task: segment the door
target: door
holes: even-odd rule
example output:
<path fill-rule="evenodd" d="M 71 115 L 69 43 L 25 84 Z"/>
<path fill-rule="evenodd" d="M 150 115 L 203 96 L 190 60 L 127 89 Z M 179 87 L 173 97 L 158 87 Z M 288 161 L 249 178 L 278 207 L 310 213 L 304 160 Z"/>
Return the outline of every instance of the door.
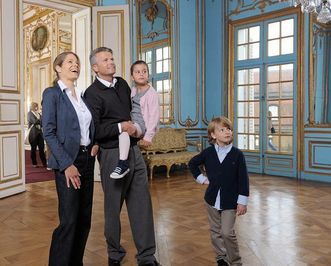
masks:
<path fill-rule="evenodd" d="M 107 6 L 93 7 L 92 11 L 93 31 L 92 43 L 93 49 L 101 46 L 105 46 L 112 49 L 116 66 L 116 75 L 123 77 L 130 85 L 130 67 L 131 63 L 130 42 L 130 28 L 129 5 L 117 5 L 115 6 Z"/>
<path fill-rule="evenodd" d="M 91 84 L 91 80 L 92 75 L 89 60 L 89 56 L 91 49 L 91 12 L 89 7 L 78 12 L 72 14 L 72 38 L 73 36 L 72 44 L 72 48 L 75 53 L 79 56 L 81 63 L 80 75 L 77 81 L 77 87 L 84 90 Z"/>
<path fill-rule="evenodd" d="M 297 39 L 296 35 L 297 19 L 295 14 L 274 19 L 264 20 L 249 24 L 241 25 L 235 28 L 234 94 L 235 143 L 245 154 L 249 171 L 252 172 L 294 177 L 297 175 L 297 162 L 296 158 L 297 142 L 296 124 L 297 118 L 296 108 L 297 104 Z"/>
<path fill-rule="evenodd" d="M 121 5 L 117 6 L 107 6 L 93 7 L 92 10 L 92 49 L 103 46 L 107 47 L 112 49 L 116 66 L 116 75 L 124 78 L 130 85 L 130 66 L 131 62 L 130 49 L 130 40 L 129 9 L 128 5 Z M 99 162 L 96 159 L 95 172 L 95 180 L 100 180 Z"/>
<path fill-rule="evenodd" d="M 25 191 L 25 179 L 23 137 L 24 128 L 23 103 L 24 96 L 23 81 L 23 55 L 18 51 L 22 51 L 22 38 L 23 34 L 20 25 L 20 15 L 22 8 L 22 2 L 17 0 L 12 1 L 4 0 L 0 0 L 0 96 L 0 198 L 1 198 Z"/>

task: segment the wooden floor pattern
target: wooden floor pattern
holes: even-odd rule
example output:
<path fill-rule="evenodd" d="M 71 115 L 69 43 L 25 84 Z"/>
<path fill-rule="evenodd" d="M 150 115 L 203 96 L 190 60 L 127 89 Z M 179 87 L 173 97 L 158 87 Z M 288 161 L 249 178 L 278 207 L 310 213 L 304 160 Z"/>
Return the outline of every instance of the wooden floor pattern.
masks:
<path fill-rule="evenodd" d="M 331 184 L 308 182 L 299 182 L 295 180 L 277 177 L 250 175 L 251 191 L 248 212 L 245 216 L 238 218 L 236 227 L 244 265 L 254 266 L 265 265 L 276 266 L 291 265 L 331 265 Z M 156 256 L 163 266 L 192 266 L 199 265 L 203 266 L 216 265 L 212 248 L 210 243 L 207 219 L 204 206 L 203 195 L 206 187 L 196 184 L 187 171 L 177 171 L 168 179 L 161 173 L 150 182 L 150 187 L 153 203 L 157 241 L 157 252 Z M 36 266 L 47 265 L 49 246 L 52 231 L 57 224 L 57 199 L 53 180 L 49 181 L 27 185 L 27 192 L 0 200 L 0 265 Z M 106 248 L 103 233 L 103 194 L 99 183 L 95 183 L 92 229 L 89 237 L 85 254 L 85 265 L 92 266 L 107 266 Z M 126 211 L 124 207 L 122 218 L 122 243 L 128 252 L 124 260 L 123 266 L 135 265 L 135 249 L 132 239 Z"/>

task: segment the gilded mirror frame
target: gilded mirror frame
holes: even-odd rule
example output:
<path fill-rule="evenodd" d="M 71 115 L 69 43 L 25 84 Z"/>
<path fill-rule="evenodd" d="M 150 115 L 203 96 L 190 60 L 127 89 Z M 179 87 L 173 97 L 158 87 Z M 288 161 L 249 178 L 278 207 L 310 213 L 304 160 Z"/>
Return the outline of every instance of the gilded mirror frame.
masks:
<path fill-rule="evenodd" d="M 141 56 L 143 50 L 157 46 L 157 45 L 166 44 L 170 47 L 171 60 L 171 64 L 170 69 L 169 78 L 171 81 L 171 96 L 169 121 L 165 122 L 160 120 L 160 124 L 167 125 L 174 123 L 174 84 L 175 84 L 173 79 L 174 75 L 173 73 L 174 69 L 174 50 L 172 41 L 173 17 L 173 11 L 170 3 L 166 0 L 136 0 L 136 30 L 137 34 L 136 39 L 136 60 L 139 60 Z M 147 10 L 143 11 L 141 6 L 146 3 L 149 2 L 152 4 L 157 4 L 155 3 L 160 2 L 166 7 L 167 17 L 168 38 L 164 40 L 155 41 L 151 43 L 147 44 L 143 44 L 142 41 L 144 37 L 142 32 L 141 25 L 141 16 L 142 12 L 144 12 L 146 16 L 154 14 L 147 14 Z M 150 18 L 153 19 L 153 17 Z"/>
<path fill-rule="evenodd" d="M 317 83 L 316 85 L 317 80 L 317 76 L 316 63 L 317 65 L 316 45 L 319 45 L 316 42 L 317 35 L 330 35 L 331 39 L 331 24 L 324 24 L 317 22 L 316 17 L 314 16 L 310 16 L 309 21 L 309 37 L 310 41 L 309 46 L 309 80 L 308 84 L 309 108 L 308 125 L 305 126 L 323 128 L 331 127 L 331 122 L 327 123 L 323 121 L 316 121 L 316 108 L 317 101 L 316 103 Z M 325 120 L 326 111 L 331 104 L 331 102 L 325 102 L 328 100 L 324 99 L 323 110 L 323 120 Z M 324 28 L 328 30 L 322 31 L 314 28 L 315 24 L 320 28 Z M 321 89 L 330 91 L 331 93 L 331 88 L 321 88 Z M 328 68 L 331 67 L 329 64 Z"/>

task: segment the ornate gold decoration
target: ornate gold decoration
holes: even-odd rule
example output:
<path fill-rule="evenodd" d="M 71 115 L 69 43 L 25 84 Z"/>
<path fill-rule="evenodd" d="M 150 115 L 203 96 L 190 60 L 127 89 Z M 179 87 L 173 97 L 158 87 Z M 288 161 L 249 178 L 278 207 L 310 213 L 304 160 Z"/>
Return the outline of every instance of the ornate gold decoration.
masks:
<path fill-rule="evenodd" d="M 145 157 L 148 166 L 150 171 L 150 178 L 153 179 L 153 170 L 155 166 L 165 165 L 167 169 L 167 177 L 170 178 L 170 170 L 172 165 L 176 165 L 187 164 L 192 157 L 197 154 L 197 152 L 187 151 L 186 130 L 182 128 L 183 129 L 176 129 L 174 128 L 166 127 L 164 128 L 160 128 L 153 139 L 152 145 L 144 149 Z"/>
<path fill-rule="evenodd" d="M 264 10 L 267 6 L 272 5 L 279 3 L 279 0 L 253 0 L 252 3 L 248 4 L 244 2 L 248 2 L 244 0 L 237 0 L 237 5 L 235 9 L 231 12 L 230 12 L 229 16 L 234 15 L 241 14 L 239 13 L 245 12 L 251 10 L 260 9 L 262 13 Z"/>
<path fill-rule="evenodd" d="M 65 1 L 69 2 L 82 5 L 91 7 L 96 5 L 96 0 L 67 0 Z"/>

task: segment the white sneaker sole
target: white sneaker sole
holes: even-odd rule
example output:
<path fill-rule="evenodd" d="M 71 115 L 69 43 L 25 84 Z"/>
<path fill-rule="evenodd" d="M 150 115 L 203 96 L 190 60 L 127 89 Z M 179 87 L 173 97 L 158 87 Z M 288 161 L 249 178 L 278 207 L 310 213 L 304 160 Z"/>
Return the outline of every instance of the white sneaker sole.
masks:
<path fill-rule="evenodd" d="M 113 172 L 112 174 L 111 172 L 110 178 L 115 179 L 120 179 L 124 177 L 125 175 L 129 173 L 130 169 L 127 169 L 124 173 L 120 175 L 118 174 Z"/>

